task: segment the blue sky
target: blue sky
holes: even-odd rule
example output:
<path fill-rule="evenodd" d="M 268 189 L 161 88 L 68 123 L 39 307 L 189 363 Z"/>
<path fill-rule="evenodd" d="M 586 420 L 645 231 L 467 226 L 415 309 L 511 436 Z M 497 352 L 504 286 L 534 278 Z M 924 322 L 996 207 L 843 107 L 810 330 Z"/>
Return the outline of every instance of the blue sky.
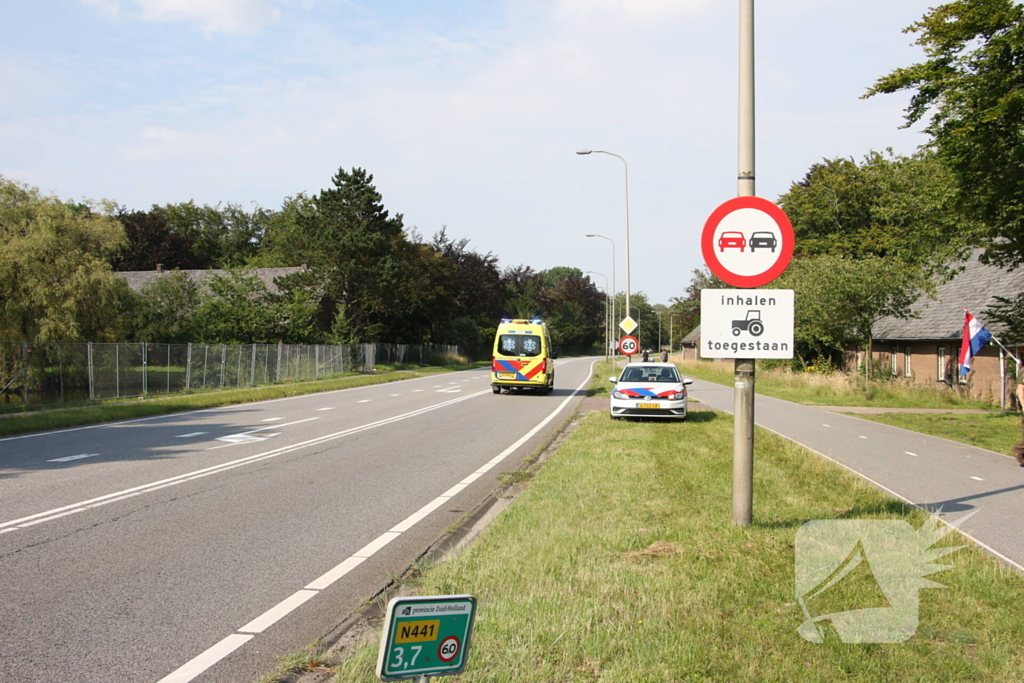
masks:
<path fill-rule="evenodd" d="M 68 199 L 110 199 L 134 209 L 192 199 L 199 203 L 231 202 L 277 208 L 286 196 L 320 191 L 339 167 L 363 166 L 373 174 L 386 206 L 427 237 L 443 226 L 477 250 L 497 254 L 503 266 L 525 264 L 539 270 L 561 265 L 611 274 L 610 244 L 583 236 L 592 231 L 617 240 L 617 284 L 624 289 L 624 193 L 621 161 L 605 155 L 576 156 L 577 148 L 605 149 L 629 160 L 632 288 L 663 304 L 684 292 L 693 269 L 703 266 L 699 241 L 704 220 L 718 204 L 736 195 L 737 0 L 376 0 L 36 0 L 32 3 L 7 1 L 0 39 L 0 173 Z M 900 129 L 906 96 L 859 97 L 879 76 L 922 57 L 903 30 L 935 4 L 917 0 L 758 0 L 757 5 L 757 195 L 774 200 L 821 158 L 861 157 L 874 148 L 910 153 L 925 140 L 917 131 Z"/>

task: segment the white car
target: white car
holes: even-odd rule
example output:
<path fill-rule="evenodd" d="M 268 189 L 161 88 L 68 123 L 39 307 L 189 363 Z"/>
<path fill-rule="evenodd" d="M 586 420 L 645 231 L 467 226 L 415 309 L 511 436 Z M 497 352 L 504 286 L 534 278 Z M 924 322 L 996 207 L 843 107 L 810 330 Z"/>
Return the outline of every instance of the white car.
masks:
<path fill-rule="evenodd" d="M 619 377 L 608 378 L 615 385 L 610 402 L 610 414 L 612 418 L 625 417 L 642 417 L 665 418 L 685 420 L 687 416 L 687 388 L 694 380 L 682 378 L 673 363 L 663 363 L 647 362 L 627 365 Z"/>

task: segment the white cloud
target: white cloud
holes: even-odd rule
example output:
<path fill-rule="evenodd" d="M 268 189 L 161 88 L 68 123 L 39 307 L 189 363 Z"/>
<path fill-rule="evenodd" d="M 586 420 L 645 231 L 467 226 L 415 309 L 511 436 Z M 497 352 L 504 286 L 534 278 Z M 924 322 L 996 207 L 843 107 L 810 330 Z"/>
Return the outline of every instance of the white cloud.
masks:
<path fill-rule="evenodd" d="M 264 0 L 81 0 L 84 4 L 95 7 L 103 16 L 112 18 L 175 22 L 180 21 L 197 23 L 204 33 L 240 33 L 252 31 L 279 20 L 281 16 L 281 11 Z"/>

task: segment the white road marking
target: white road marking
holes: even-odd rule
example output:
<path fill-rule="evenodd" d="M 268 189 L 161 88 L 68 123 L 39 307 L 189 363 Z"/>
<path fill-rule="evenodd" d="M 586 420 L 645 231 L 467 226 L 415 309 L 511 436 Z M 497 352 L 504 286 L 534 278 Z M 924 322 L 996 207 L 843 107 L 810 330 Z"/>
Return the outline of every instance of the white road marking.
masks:
<path fill-rule="evenodd" d="M 186 434 L 179 435 L 175 438 L 190 438 L 199 436 L 207 434 L 209 432 L 194 432 Z"/>
<path fill-rule="evenodd" d="M 197 677 L 259 633 L 334 583 L 428 515 L 519 448 L 555 418 L 569 402 L 589 383 L 593 370 L 593 363 L 587 377 L 554 411 L 517 441 L 459 483 L 406 519 L 368 544 L 325 574 L 223 640 L 158 683 L 187 683 Z M 409 416 L 486 394 L 486 390 L 408 414 Z M 399 419 L 394 418 L 383 423 Z M 371 427 L 365 426 L 358 430 Z"/>
<path fill-rule="evenodd" d="M 221 641 L 162 679 L 157 683 L 186 683 L 194 679 L 215 664 L 232 653 L 256 636 L 236 633 L 228 636 Z"/>
<path fill-rule="evenodd" d="M 98 453 L 93 453 L 91 454 L 79 454 L 55 459 L 47 460 L 47 462 L 68 462 L 82 459 L 86 458 L 95 457 L 99 455 Z"/>
<path fill-rule="evenodd" d="M 215 440 L 227 442 L 232 444 L 243 443 L 260 442 L 275 436 L 279 435 L 279 433 L 272 433 L 256 435 L 242 433 L 244 434 L 236 434 L 219 437 Z"/>
<path fill-rule="evenodd" d="M 972 476 L 969 478 L 979 481 L 983 481 L 985 480 L 981 478 L 976 476 Z"/>
<path fill-rule="evenodd" d="M 279 417 L 272 417 L 274 418 L 270 418 L 262 419 L 261 422 L 275 422 L 283 420 L 285 418 Z"/>
<path fill-rule="evenodd" d="M 824 424 L 823 422 L 822 426 L 825 427 L 830 427 L 832 426 L 828 424 Z"/>
<path fill-rule="evenodd" d="M 916 457 L 918 457 L 918 454 L 912 452 L 906 451 L 905 450 L 905 454 Z"/>
<path fill-rule="evenodd" d="M 336 408 L 334 407 L 325 407 L 317 409 L 318 412 L 334 410 Z"/>
<path fill-rule="evenodd" d="M 862 439 L 867 439 L 868 437 L 861 435 L 858 437 Z"/>
<path fill-rule="evenodd" d="M 99 507 L 121 500 L 201 478 L 312 446 L 413 417 L 486 394 L 487 390 L 456 398 L 389 418 L 383 419 L 356 427 L 285 446 L 235 460 L 102 496 L 17 519 L 0 523 L 0 531 L 9 527 L 23 528 L 85 510 Z M 288 425 L 275 425 L 279 428 Z M 226 445 L 214 448 L 230 447 Z M 293 424 L 308 420 L 300 420 Z"/>
<path fill-rule="evenodd" d="M 394 397 L 398 397 L 402 395 L 400 394 L 392 394 L 389 396 Z"/>
<path fill-rule="evenodd" d="M 365 403 L 372 402 L 372 399 L 363 399 L 365 400 L 360 400 L 356 402 L 358 403 Z"/>

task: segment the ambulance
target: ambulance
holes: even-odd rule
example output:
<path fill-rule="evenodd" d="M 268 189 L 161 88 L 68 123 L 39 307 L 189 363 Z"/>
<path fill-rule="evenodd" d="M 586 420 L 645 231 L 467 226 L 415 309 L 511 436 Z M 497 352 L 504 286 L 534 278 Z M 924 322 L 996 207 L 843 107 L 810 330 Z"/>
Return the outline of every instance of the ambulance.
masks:
<path fill-rule="evenodd" d="M 553 390 L 554 380 L 554 354 L 548 329 L 540 319 L 506 319 L 501 321 L 496 332 L 492 356 L 491 383 L 493 393 L 510 392 L 515 389 L 532 389 L 546 394 Z"/>

